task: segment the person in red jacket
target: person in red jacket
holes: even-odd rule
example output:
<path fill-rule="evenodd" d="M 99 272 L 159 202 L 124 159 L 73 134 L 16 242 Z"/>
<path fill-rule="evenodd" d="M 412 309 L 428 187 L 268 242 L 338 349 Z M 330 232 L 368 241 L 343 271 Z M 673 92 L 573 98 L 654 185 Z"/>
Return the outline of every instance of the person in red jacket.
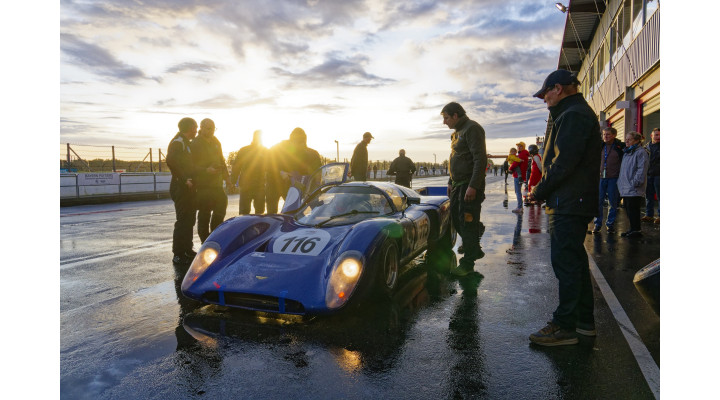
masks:
<path fill-rule="evenodd" d="M 536 186 L 541 179 L 542 173 L 542 158 L 539 154 L 539 149 L 537 145 L 533 144 L 528 146 L 528 151 L 531 157 L 530 161 L 531 167 L 531 171 L 530 178 L 528 184 L 528 194 L 532 191 L 533 187 Z M 538 204 L 538 203 L 526 199 L 526 204 L 531 205 Z"/>
<path fill-rule="evenodd" d="M 514 213 L 523 213 L 522 184 L 526 182 L 527 170 L 529 157 L 529 153 L 525 148 L 525 143 L 521 141 L 516 144 L 518 151 L 518 157 L 523 161 L 519 162 L 514 162 L 509 169 L 513 171 L 514 184 L 517 202 L 517 208 L 511 211 Z M 518 172 L 517 166 L 520 167 Z"/>

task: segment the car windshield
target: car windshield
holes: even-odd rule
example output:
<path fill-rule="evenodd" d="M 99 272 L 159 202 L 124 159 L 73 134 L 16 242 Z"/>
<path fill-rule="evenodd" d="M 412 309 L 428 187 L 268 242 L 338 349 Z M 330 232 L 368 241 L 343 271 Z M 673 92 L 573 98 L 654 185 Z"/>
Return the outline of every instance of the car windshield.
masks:
<path fill-rule="evenodd" d="M 300 224 L 318 226 L 351 224 L 380 215 L 391 214 L 393 210 L 387 199 L 379 190 L 372 187 L 356 186 L 335 186 L 326 191 L 319 192 L 308 200 L 305 204 L 294 216 Z"/>

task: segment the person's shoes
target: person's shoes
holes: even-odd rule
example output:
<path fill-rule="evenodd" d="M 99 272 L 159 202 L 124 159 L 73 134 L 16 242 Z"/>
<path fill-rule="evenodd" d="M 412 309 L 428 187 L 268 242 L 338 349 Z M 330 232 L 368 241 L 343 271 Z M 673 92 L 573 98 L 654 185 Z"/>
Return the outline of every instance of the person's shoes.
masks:
<path fill-rule="evenodd" d="M 590 323 L 585 323 L 577 321 L 576 326 L 576 332 L 582 335 L 587 336 L 593 337 L 597 335 L 597 331 L 596 331 L 594 322 Z"/>
<path fill-rule="evenodd" d="M 614 225 L 608 225 L 607 227 L 606 225 L 607 232 L 610 233 L 614 233 L 615 231 Z"/>
<path fill-rule="evenodd" d="M 653 222 L 656 224 L 660 224 L 660 217 L 656 217 L 658 218 L 655 218 Z"/>
<path fill-rule="evenodd" d="M 462 260 L 457 267 L 452 269 L 450 272 L 452 275 L 460 277 L 467 275 L 472 272 L 474 271 L 474 264 L 467 263 L 463 263 Z"/>
<path fill-rule="evenodd" d="M 460 254 L 464 254 L 465 251 L 463 245 L 460 245 L 457 250 L 458 253 Z"/>
<path fill-rule="evenodd" d="M 194 258 L 189 257 L 185 255 L 174 255 L 173 259 L 172 260 L 173 264 L 183 265 L 187 265 L 191 263 L 193 259 Z"/>
<path fill-rule="evenodd" d="M 576 332 L 563 329 L 552 322 L 548 322 L 548 324 L 543 328 L 529 336 L 529 340 L 537 345 L 546 346 L 556 346 L 577 344 L 579 341 L 577 337 Z"/>
<path fill-rule="evenodd" d="M 513 209 L 512 212 L 518 214 L 522 214 L 524 212 L 522 208 L 515 208 L 517 209 Z"/>
<path fill-rule="evenodd" d="M 196 253 L 195 251 L 191 249 L 185 252 L 185 256 L 193 258 L 197 255 L 197 251 Z"/>
<path fill-rule="evenodd" d="M 651 222 L 655 219 L 653 217 L 649 216 L 643 216 L 641 219 L 641 221 L 646 222 Z"/>

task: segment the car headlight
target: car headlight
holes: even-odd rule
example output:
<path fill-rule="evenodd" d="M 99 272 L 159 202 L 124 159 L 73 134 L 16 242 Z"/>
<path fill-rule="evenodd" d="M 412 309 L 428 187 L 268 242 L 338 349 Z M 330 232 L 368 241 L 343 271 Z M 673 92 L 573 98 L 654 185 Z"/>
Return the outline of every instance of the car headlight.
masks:
<path fill-rule="evenodd" d="M 204 243 L 193 260 L 183 280 L 181 287 L 182 290 L 185 290 L 191 286 L 207 269 L 215 260 L 220 252 L 221 248 L 219 244 L 215 242 L 209 241 Z"/>
<path fill-rule="evenodd" d="M 332 269 L 326 291 L 326 304 L 328 308 L 335 309 L 340 307 L 345 304 L 352 294 L 358 283 L 363 271 L 364 256 L 359 252 L 354 250 L 345 252 L 338 257 Z"/>

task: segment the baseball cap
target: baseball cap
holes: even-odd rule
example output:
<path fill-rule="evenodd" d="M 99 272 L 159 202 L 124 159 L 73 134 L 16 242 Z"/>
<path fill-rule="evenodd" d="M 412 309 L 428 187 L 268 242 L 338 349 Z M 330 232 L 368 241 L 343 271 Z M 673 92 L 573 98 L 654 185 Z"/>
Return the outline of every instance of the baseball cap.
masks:
<path fill-rule="evenodd" d="M 575 74 L 569 71 L 562 69 L 558 69 L 548 75 L 543 84 L 541 89 L 533 95 L 533 97 L 544 98 L 544 94 L 546 90 L 553 87 L 557 84 L 563 85 L 576 84 L 580 84 Z"/>
<path fill-rule="evenodd" d="M 363 134 L 363 138 L 368 138 L 368 137 L 372 139 L 374 139 L 374 138 L 370 132 L 366 132 Z"/>
<path fill-rule="evenodd" d="M 516 146 L 521 146 L 525 147 L 526 146 L 524 142 L 523 141 L 519 141 L 521 142 L 516 143 Z"/>

